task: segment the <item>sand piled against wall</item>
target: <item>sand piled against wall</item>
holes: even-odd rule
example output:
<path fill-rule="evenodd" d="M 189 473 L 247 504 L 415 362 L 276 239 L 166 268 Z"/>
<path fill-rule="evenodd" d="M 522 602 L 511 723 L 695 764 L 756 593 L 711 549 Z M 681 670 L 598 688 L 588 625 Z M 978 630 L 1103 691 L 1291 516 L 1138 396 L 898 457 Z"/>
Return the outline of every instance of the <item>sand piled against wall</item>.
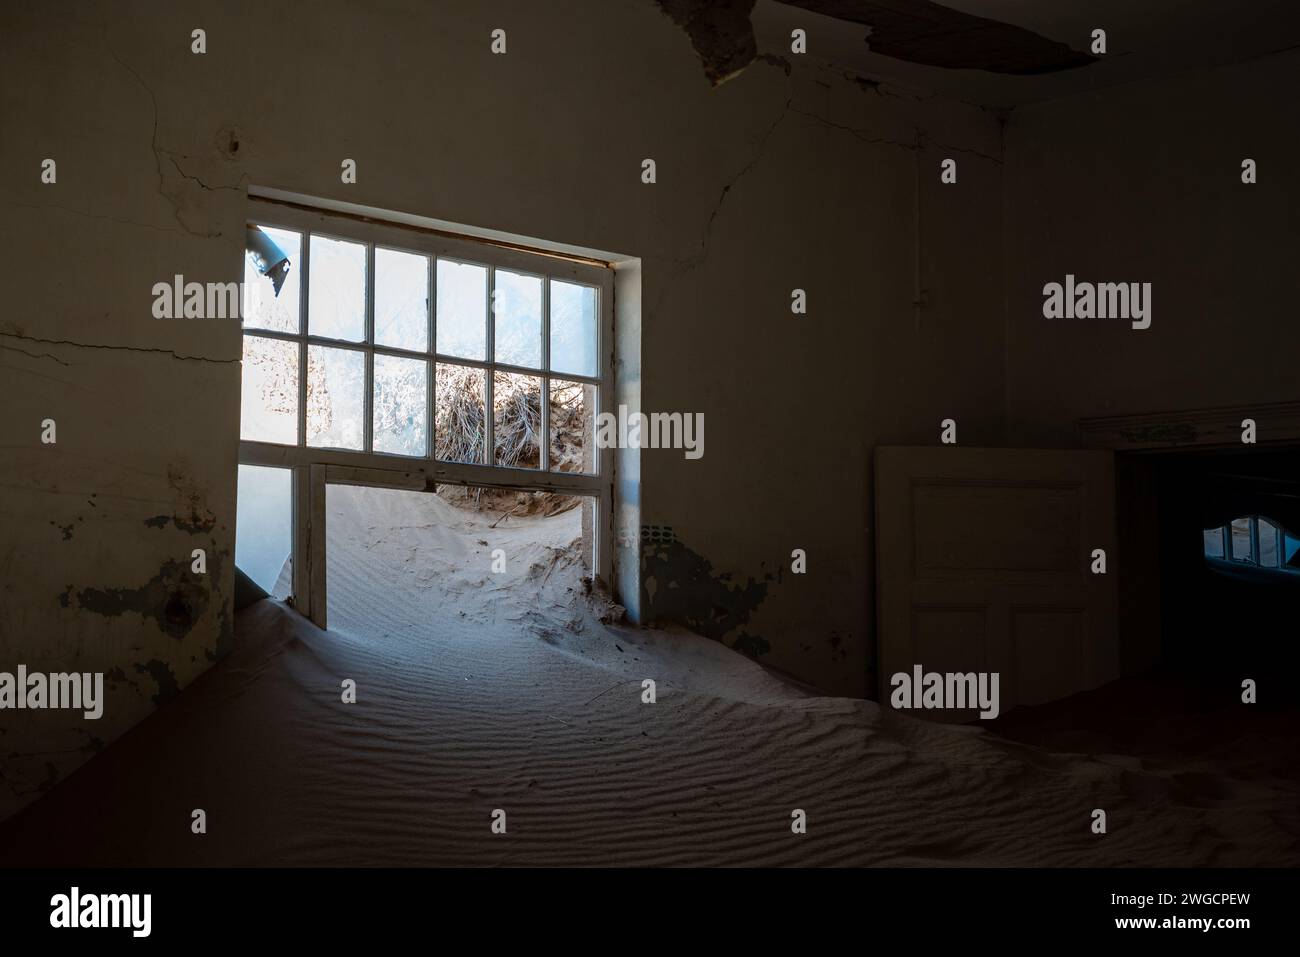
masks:
<path fill-rule="evenodd" d="M 1152 865 L 1294 864 L 1300 812 L 1293 784 L 1231 768 L 1198 777 L 1144 769 L 1142 762 L 1051 752 L 1001 739 L 978 728 L 928 724 L 858 700 L 816 697 L 789 686 L 740 654 L 692 634 L 602 623 L 610 609 L 584 592 L 576 573 L 577 512 L 500 522 L 420 494 L 348 490 L 330 498 L 331 630 L 323 633 L 280 603 L 265 599 L 240 613 L 236 650 L 189 689 L 0 830 L 0 862 L 89 864 L 554 865 Z M 1109 834 L 1090 834 L 1090 812 L 1107 809 Z M 509 555 L 505 574 L 487 572 L 496 546 Z M 206 810 L 208 834 L 191 834 L 191 810 Z M 790 833 L 793 809 L 807 812 L 807 835 Z M 490 833 L 491 813 L 506 810 L 507 834 Z M 643 705 L 641 681 L 657 681 L 657 703 Z M 343 680 L 357 682 L 356 704 L 340 703 Z"/>

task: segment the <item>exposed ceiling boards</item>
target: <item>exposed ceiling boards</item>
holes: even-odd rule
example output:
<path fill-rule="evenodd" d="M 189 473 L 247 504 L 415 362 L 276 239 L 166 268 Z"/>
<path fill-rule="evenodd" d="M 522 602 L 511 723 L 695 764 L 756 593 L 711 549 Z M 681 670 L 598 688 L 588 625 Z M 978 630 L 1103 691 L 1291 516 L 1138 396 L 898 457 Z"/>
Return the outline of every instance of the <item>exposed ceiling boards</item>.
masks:
<path fill-rule="evenodd" d="M 656 0 L 657 6 L 686 32 L 702 62 L 707 78 L 715 85 L 738 73 L 752 62 L 757 53 L 750 17 L 755 0 Z"/>
<path fill-rule="evenodd" d="M 751 18 L 759 53 L 789 55 L 791 30 L 799 26 L 808 32 L 808 54 L 855 73 L 894 80 L 902 85 L 994 107 L 1011 107 L 1150 77 L 1241 61 L 1300 46 L 1300 3 L 1295 0 L 1140 0 L 944 0 L 942 7 L 927 0 L 796 0 L 792 3 L 757 0 Z M 881 23 L 876 32 L 880 48 L 935 63 L 970 56 L 973 63 L 1004 56 L 1003 69 L 1023 69 L 1040 56 L 1046 66 L 1058 44 L 1087 55 L 1094 27 L 1107 30 L 1108 54 L 1090 65 L 1031 75 L 927 65 L 872 51 L 868 46 L 872 18 Z M 1002 30 L 957 16 L 944 19 L 942 8 L 1023 30 Z"/>
<path fill-rule="evenodd" d="M 1086 66 L 1094 62 L 1093 56 L 1015 24 L 979 16 L 930 0 L 790 0 L 790 5 L 869 29 L 869 49 L 891 58 L 924 65 L 955 69 L 971 69 L 1018 75 L 1042 74 Z"/>

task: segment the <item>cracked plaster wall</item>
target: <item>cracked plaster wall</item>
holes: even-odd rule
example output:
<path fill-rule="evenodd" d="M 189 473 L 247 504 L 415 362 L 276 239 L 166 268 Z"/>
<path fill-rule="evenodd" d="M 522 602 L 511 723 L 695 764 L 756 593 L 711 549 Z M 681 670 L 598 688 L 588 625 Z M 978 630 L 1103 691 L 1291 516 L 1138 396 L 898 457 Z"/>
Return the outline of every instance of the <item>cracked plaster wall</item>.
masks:
<path fill-rule="evenodd" d="M 643 409 L 705 413 L 706 457 L 693 462 L 670 450 L 641 453 L 641 521 L 667 527 L 693 558 L 653 566 L 657 592 L 685 589 L 697 617 L 728 583 L 763 582 L 762 599 L 716 637 L 829 692 L 859 696 L 869 689 L 873 637 L 870 449 L 878 443 L 933 442 L 941 418 L 957 416 L 964 444 L 994 443 L 1001 435 L 1000 248 L 1001 128 L 994 115 L 969 106 L 861 82 L 809 58 L 791 65 L 765 57 L 717 89 L 705 77 L 687 36 L 649 0 L 500 4 L 395 2 L 295 4 L 85 3 L 60 10 L 8 4 L 0 11 L 0 194 L 7 226 L 0 263 L 6 295 L 0 315 L 0 529 L 0 663 L 109 673 L 106 717 L 92 725 L 59 712 L 7 712 L 0 737 L 0 815 L 30 799 L 200 674 L 230 644 L 241 337 L 233 321 L 152 319 L 150 287 L 178 273 L 201 282 L 239 278 L 249 182 L 641 256 Z M 208 599 L 198 602 L 177 567 L 196 546 L 209 550 Z M 957 155 L 963 187 L 940 194 L 938 162 Z M 488 54 L 489 31 L 508 29 L 508 55 Z M 807 549 L 809 574 L 789 575 L 790 550 Z M 808 290 L 809 315 L 790 315 L 792 288 Z M 38 182 L 42 158 L 58 160 L 58 185 Z M 40 445 L 39 423 L 57 419 L 58 445 Z M 357 185 L 339 183 L 342 158 L 358 160 Z M 190 54 L 190 30 L 207 30 L 208 54 Z M 925 308 L 912 306 L 918 244 Z M 641 184 L 640 161 L 657 160 L 658 184 Z"/>

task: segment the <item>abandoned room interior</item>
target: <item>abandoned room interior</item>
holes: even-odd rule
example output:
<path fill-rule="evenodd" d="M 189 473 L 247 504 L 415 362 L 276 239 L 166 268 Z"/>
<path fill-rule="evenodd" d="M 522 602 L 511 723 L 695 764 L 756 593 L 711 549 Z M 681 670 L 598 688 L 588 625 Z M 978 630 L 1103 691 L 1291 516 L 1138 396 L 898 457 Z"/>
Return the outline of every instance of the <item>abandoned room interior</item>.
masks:
<path fill-rule="evenodd" d="M 796 866 L 1295 866 L 1300 832 L 1296 624 L 1300 603 L 1300 326 L 1295 322 L 1300 241 L 1300 12 L 1290 0 L 1156 2 L 969 0 L 584 0 L 284 5 L 126 2 L 0 8 L 0 203 L 5 212 L 0 362 L 0 865 Z"/>

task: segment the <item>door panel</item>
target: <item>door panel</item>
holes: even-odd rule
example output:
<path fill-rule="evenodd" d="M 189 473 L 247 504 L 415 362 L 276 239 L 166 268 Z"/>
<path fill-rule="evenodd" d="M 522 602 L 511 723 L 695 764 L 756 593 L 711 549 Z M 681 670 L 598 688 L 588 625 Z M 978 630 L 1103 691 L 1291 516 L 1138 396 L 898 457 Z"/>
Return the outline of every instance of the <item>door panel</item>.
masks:
<path fill-rule="evenodd" d="M 928 672 L 999 671 L 1001 710 L 1053 700 L 1111 681 L 1119 675 L 1114 554 L 1114 464 L 1111 452 L 937 447 L 883 447 L 876 450 L 876 501 L 878 669 L 882 702 L 888 702 L 891 676 L 920 664 Z M 966 721 L 975 712 L 915 711 L 915 715 Z M 1107 574 L 1092 574 L 1092 549 L 1106 549 Z"/>

